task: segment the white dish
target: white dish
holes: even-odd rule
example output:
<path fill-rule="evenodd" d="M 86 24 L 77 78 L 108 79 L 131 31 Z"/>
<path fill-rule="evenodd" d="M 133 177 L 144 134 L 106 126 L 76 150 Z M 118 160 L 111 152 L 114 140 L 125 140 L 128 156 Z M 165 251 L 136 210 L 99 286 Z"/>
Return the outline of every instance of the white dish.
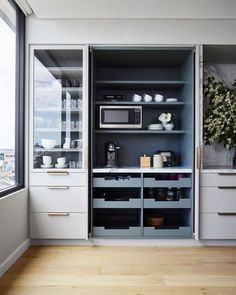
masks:
<path fill-rule="evenodd" d="M 43 168 L 53 168 L 53 164 L 47 165 L 41 164 L 40 167 Z"/>
<path fill-rule="evenodd" d="M 176 98 L 166 98 L 166 102 L 177 102 L 179 100 Z"/>
<path fill-rule="evenodd" d="M 41 146 L 42 144 L 43 148 L 48 149 L 53 149 L 56 145 L 56 140 L 54 139 L 41 139 Z"/>
<path fill-rule="evenodd" d="M 68 163 L 66 163 L 62 165 L 56 164 L 55 163 L 55 168 L 67 168 L 68 167 Z"/>

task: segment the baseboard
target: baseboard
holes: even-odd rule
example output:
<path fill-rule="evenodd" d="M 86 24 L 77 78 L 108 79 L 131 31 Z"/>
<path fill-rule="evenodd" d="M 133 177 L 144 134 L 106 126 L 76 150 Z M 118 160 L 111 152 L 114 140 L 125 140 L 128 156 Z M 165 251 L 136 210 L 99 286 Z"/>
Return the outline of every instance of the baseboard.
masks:
<path fill-rule="evenodd" d="M 67 246 L 124 246 L 169 246 L 200 246 L 198 247 L 205 246 L 236 246 L 236 240 L 206 240 L 184 239 L 123 239 L 94 238 L 87 240 L 53 240 L 51 239 L 31 240 L 31 245 L 54 246 L 60 245 Z"/>
<path fill-rule="evenodd" d="M 30 239 L 27 239 L 3 262 L 0 266 L 0 277 L 16 262 L 25 251 L 29 248 L 30 244 Z"/>

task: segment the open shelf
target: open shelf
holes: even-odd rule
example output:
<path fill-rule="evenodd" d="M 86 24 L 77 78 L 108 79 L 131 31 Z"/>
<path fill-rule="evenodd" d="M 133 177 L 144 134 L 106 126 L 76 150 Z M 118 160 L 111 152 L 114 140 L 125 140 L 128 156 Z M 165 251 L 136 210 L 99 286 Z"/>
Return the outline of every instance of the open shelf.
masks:
<path fill-rule="evenodd" d="M 62 113 L 69 112 L 75 113 L 83 111 L 82 110 L 82 108 L 70 108 L 66 109 L 62 108 L 50 107 L 46 107 L 44 108 L 37 108 L 36 107 L 35 112 L 58 112 Z"/>
<path fill-rule="evenodd" d="M 35 91 L 38 92 L 53 92 L 57 91 L 68 92 L 82 92 L 83 90 L 83 88 L 81 87 L 50 87 L 52 86 L 41 87 L 37 86 L 36 88 L 35 86 Z"/>
<path fill-rule="evenodd" d="M 185 105 L 185 102 L 143 102 L 123 101 L 95 101 L 94 104 L 97 105 L 140 105 L 144 107 L 159 108 L 176 108 L 181 107 Z"/>
<path fill-rule="evenodd" d="M 35 132 L 82 132 L 82 129 L 68 129 L 52 128 L 35 128 Z"/>
<path fill-rule="evenodd" d="M 185 81 L 168 81 L 170 80 L 164 81 L 155 81 L 149 80 L 151 81 L 141 80 L 136 81 L 134 80 L 97 80 L 95 83 L 97 87 L 99 87 L 109 89 L 131 89 L 129 88 L 136 89 L 176 89 L 182 87 L 185 83 Z"/>
<path fill-rule="evenodd" d="M 38 148 L 34 148 L 34 151 L 37 152 L 82 152 L 82 149 L 76 149 L 70 148 L 72 149 L 56 148 L 50 149 Z"/>
<path fill-rule="evenodd" d="M 184 134 L 187 132 L 183 130 L 173 130 L 169 131 L 163 130 L 116 130 L 112 129 L 110 130 L 94 130 L 94 133 L 115 133 L 132 134 L 161 134 L 165 135 L 176 134 Z"/>

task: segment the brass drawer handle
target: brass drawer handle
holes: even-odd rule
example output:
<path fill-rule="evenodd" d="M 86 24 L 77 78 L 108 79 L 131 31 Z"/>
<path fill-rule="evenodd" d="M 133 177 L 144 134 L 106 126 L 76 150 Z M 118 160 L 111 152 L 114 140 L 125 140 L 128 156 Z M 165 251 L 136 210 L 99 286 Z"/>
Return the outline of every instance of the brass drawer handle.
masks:
<path fill-rule="evenodd" d="M 70 215 L 69 212 L 48 212 L 48 216 L 69 216 Z"/>
<path fill-rule="evenodd" d="M 47 171 L 47 174 L 52 175 L 69 175 L 69 172 L 67 171 Z"/>
<path fill-rule="evenodd" d="M 226 212 L 218 212 L 217 214 L 220 216 L 236 216 L 236 213 L 232 212 L 224 213 Z"/>
<path fill-rule="evenodd" d="M 219 189 L 236 189 L 236 186 L 218 186 Z"/>
<path fill-rule="evenodd" d="M 69 186 L 47 186 L 48 189 L 69 189 Z"/>

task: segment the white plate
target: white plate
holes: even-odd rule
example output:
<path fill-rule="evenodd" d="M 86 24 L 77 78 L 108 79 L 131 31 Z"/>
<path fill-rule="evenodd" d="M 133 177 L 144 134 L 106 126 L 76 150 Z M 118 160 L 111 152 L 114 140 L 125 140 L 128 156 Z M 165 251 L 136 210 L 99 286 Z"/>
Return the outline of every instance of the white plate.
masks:
<path fill-rule="evenodd" d="M 176 98 L 166 98 L 166 102 L 177 102 L 179 100 Z"/>
<path fill-rule="evenodd" d="M 53 166 L 53 164 L 49 165 L 47 165 L 41 164 L 40 167 L 43 168 L 52 168 Z"/>
<path fill-rule="evenodd" d="M 68 163 L 66 163 L 63 165 L 55 164 L 55 168 L 64 168 L 68 167 Z"/>

